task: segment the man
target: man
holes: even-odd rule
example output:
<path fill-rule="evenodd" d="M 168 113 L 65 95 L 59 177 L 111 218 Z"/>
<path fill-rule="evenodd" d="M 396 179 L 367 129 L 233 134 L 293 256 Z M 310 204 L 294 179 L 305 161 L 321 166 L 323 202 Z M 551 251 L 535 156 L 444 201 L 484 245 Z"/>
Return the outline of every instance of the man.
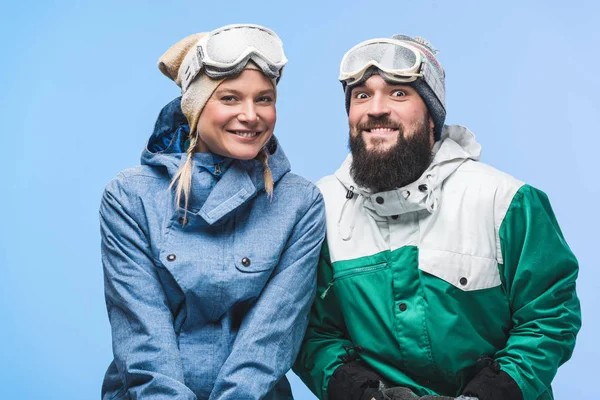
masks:
<path fill-rule="evenodd" d="M 565 241 L 544 193 L 479 161 L 481 148 L 470 131 L 461 126 L 446 126 L 444 73 L 429 42 L 398 34 L 391 39 L 377 39 L 361 43 L 350 50 L 342 59 L 340 79 L 344 87 L 349 118 L 351 153 L 336 173 L 318 182 L 327 206 L 327 237 L 319 263 L 317 295 L 301 353 L 294 370 L 320 399 L 337 400 L 394 399 L 475 397 L 481 400 L 552 399 L 551 383 L 559 366 L 570 358 L 581 323 L 579 303 L 575 290 L 578 263 Z"/>

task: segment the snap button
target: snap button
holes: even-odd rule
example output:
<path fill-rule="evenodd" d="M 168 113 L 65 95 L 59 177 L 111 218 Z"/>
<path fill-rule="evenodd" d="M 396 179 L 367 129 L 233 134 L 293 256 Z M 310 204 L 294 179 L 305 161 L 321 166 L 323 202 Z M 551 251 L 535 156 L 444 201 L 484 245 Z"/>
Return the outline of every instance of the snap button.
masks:
<path fill-rule="evenodd" d="M 463 277 L 462 277 L 459 282 L 460 282 L 461 285 L 465 286 L 468 282 L 467 278 Z"/>
<path fill-rule="evenodd" d="M 399 310 L 402 312 L 406 311 L 407 307 L 408 306 L 404 303 L 401 303 L 399 306 Z"/>
<path fill-rule="evenodd" d="M 399 217 L 399 215 L 392 215 L 391 218 L 395 220 L 397 220 Z"/>
<path fill-rule="evenodd" d="M 384 201 L 383 197 L 379 196 L 376 197 L 376 202 L 379 204 L 383 204 L 384 202 Z"/>
<path fill-rule="evenodd" d="M 418 186 L 418 189 L 422 192 L 428 191 L 427 190 L 428 188 L 426 184 L 422 184 Z"/>
<path fill-rule="evenodd" d="M 170 254 L 167 256 L 167 260 L 171 262 L 176 260 L 176 255 L 174 254 Z"/>
<path fill-rule="evenodd" d="M 242 258 L 241 262 L 243 266 L 247 267 L 251 265 L 251 260 L 249 258 L 245 257 L 243 258 Z"/>

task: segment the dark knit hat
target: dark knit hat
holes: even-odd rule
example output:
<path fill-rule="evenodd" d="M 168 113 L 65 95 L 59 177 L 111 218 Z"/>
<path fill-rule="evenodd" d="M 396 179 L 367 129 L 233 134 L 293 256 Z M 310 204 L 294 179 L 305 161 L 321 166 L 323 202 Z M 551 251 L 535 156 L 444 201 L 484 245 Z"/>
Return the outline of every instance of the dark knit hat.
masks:
<path fill-rule="evenodd" d="M 406 42 L 420 51 L 425 63 L 421 71 L 425 76 L 418 79 L 408 84 L 417 91 L 427 107 L 430 115 L 434 123 L 434 137 L 437 142 L 440 138 L 446 115 L 445 100 L 445 74 L 435 55 L 436 51 L 428 41 L 419 37 L 412 38 L 403 34 L 392 35 L 392 39 Z M 346 110 L 349 112 L 350 104 L 350 96 L 353 87 L 360 83 L 364 83 L 368 78 L 374 74 L 378 74 L 380 70 L 375 67 L 366 72 L 361 80 L 354 83 L 350 86 L 344 85 Z"/>

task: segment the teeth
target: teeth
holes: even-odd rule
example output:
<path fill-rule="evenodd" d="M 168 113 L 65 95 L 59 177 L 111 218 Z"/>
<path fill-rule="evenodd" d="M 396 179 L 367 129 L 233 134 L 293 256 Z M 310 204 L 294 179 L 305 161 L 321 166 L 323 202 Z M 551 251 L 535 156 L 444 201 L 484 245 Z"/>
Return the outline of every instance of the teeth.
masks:
<path fill-rule="evenodd" d="M 372 133 L 389 133 L 397 131 L 395 130 L 397 129 L 387 128 L 374 128 L 369 131 Z"/>
<path fill-rule="evenodd" d="M 258 135 L 259 133 L 260 132 L 256 132 L 238 131 L 231 131 L 232 133 L 241 137 L 254 137 Z"/>

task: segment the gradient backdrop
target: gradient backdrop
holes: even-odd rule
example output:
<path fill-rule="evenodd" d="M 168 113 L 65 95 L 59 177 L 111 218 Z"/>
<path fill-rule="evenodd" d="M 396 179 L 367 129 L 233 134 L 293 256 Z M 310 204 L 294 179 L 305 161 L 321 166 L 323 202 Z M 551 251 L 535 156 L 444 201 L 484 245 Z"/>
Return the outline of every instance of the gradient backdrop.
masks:
<path fill-rule="evenodd" d="M 188 34 L 242 22 L 262 24 L 275 30 L 283 40 L 289 61 L 279 88 L 277 134 L 296 172 L 314 181 L 334 171 L 346 156 L 347 126 L 341 87 L 336 79 L 343 52 L 362 40 L 401 32 L 425 37 L 437 47 L 447 75 L 448 123 L 468 125 L 483 146 L 483 160 L 547 192 L 565 235 L 581 264 L 578 292 L 582 302 L 584 323 L 572 360 L 560 369 L 554 384 L 557 399 L 596 399 L 598 390 L 600 283 L 598 227 L 598 127 L 600 80 L 598 75 L 599 11 L 597 1 L 370 1 L 266 1 L 65 1 L 4 1 L 0 2 L 0 106 L 2 149 L 0 168 L 9 177 L 1 187 L 0 226 L 0 399 L 98 400 L 103 374 L 111 359 L 110 331 L 104 304 L 99 246 L 98 205 L 104 185 L 121 170 L 139 163 L 139 155 L 161 107 L 178 94 L 178 88 L 156 69 L 157 58 L 171 45 Z M 295 376 L 290 374 L 297 399 L 315 399 Z"/>

